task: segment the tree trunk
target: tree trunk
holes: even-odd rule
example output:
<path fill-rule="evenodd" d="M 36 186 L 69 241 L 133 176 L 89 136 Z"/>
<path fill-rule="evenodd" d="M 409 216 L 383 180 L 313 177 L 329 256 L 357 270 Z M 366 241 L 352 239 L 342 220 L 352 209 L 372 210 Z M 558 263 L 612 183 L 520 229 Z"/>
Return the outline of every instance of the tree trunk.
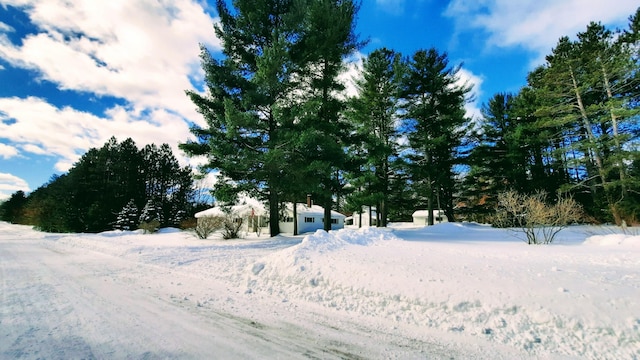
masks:
<path fill-rule="evenodd" d="M 427 179 L 428 183 L 428 195 L 427 199 L 428 215 L 428 225 L 430 226 L 434 225 L 434 218 L 433 209 L 434 211 L 433 204 L 433 193 L 431 179 L 430 175 Z"/>
<path fill-rule="evenodd" d="M 615 147 L 615 154 L 617 155 L 621 154 L 622 150 L 619 137 L 617 116 L 614 113 L 613 105 L 610 102 L 609 107 L 609 111 L 612 124 L 613 135 Z M 603 63 L 601 63 L 601 68 L 603 76 L 603 81 L 606 91 L 608 100 L 611 102 L 613 100 L 613 96 L 610 84 L 608 79 L 608 75 Z M 616 159 L 615 163 L 618 168 L 621 182 L 621 194 L 623 198 L 626 194 L 626 188 L 624 184 L 624 180 L 626 176 L 624 168 L 620 163 L 620 159 Z"/>
<path fill-rule="evenodd" d="M 332 201 L 330 197 L 329 197 L 326 202 L 324 206 L 324 230 L 326 231 L 330 231 L 331 229 L 331 211 Z"/>
<path fill-rule="evenodd" d="M 293 207 L 292 211 L 293 215 L 293 236 L 298 235 L 298 231 L 297 214 L 297 202 L 294 201 L 293 203 Z"/>
<path fill-rule="evenodd" d="M 270 219 L 269 217 L 270 235 L 272 237 L 277 235 L 280 233 L 279 224 L 279 208 L 278 195 L 272 189 L 269 194 L 269 211 Z"/>

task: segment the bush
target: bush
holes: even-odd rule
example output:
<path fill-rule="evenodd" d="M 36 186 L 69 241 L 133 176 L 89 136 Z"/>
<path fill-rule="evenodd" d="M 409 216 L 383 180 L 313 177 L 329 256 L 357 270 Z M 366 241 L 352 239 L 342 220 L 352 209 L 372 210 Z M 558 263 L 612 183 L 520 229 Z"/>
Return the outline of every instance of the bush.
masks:
<path fill-rule="evenodd" d="M 582 206 L 570 197 L 560 197 L 553 206 L 546 203 L 546 193 L 538 192 L 532 195 L 520 194 L 514 191 L 508 191 L 498 195 L 498 209 L 494 222 L 494 226 L 501 227 L 517 228 L 519 232 L 523 233 L 528 244 L 549 244 L 553 242 L 557 234 L 564 228 L 573 223 L 580 221 L 583 217 Z"/>
<path fill-rule="evenodd" d="M 206 216 L 208 217 L 202 217 L 197 220 L 197 224 L 194 228 L 194 231 L 197 237 L 201 239 L 206 239 L 213 233 L 223 227 L 224 218 L 220 217 L 212 217 Z"/>
<path fill-rule="evenodd" d="M 197 219 L 192 217 L 190 218 L 184 219 L 180 221 L 179 226 L 180 229 L 183 230 L 192 230 L 196 228 L 197 224 Z"/>
<path fill-rule="evenodd" d="M 144 234 L 148 234 L 157 232 L 160 226 L 160 224 L 159 220 L 155 219 L 148 222 L 142 222 L 139 224 L 139 228 L 143 230 Z"/>
<path fill-rule="evenodd" d="M 224 216 L 223 229 L 223 239 L 235 239 L 239 238 L 240 231 L 242 227 L 243 222 L 243 218 L 235 218 L 231 215 Z"/>

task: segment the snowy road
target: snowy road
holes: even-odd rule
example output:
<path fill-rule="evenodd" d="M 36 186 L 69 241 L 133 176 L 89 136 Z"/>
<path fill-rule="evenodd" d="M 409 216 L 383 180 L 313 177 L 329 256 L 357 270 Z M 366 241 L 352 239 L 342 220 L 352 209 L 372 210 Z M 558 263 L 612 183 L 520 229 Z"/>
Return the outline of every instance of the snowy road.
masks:
<path fill-rule="evenodd" d="M 377 328 L 344 318 L 331 318 L 319 311 L 306 310 L 291 314 L 290 304 L 280 305 L 266 297 L 262 305 L 243 306 L 241 296 L 233 300 L 234 290 L 212 280 L 202 284 L 203 288 L 214 290 L 218 296 L 234 303 L 237 310 L 216 308 L 216 302 L 194 305 L 188 295 L 176 295 L 180 285 L 195 282 L 190 274 L 170 268 L 133 260 L 98 251 L 69 246 L 46 238 L 21 238 L 21 233 L 11 234 L 4 228 L 0 235 L 0 359 L 78 359 L 235 358 L 350 358 L 466 358 L 470 357 L 493 358 L 492 351 L 469 344 L 446 344 L 436 341 L 394 335 L 392 329 Z M 260 308 L 265 309 L 248 315 L 240 309 Z"/>
<path fill-rule="evenodd" d="M 367 356 L 367 349 L 351 344 L 343 344 L 330 338 L 318 339 L 320 335 L 289 327 L 268 327 L 249 319 L 240 318 L 227 314 L 182 307 L 165 299 L 157 290 L 131 279 L 142 279 L 131 275 L 139 272 L 161 271 L 125 261 L 116 261 L 108 255 L 87 257 L 78 251 L 62 252 L 48 249 L 42 241 L 5 241 L 0 244 L 0 264 L 2 284 L 0 342 L 0 356 L 11 358 L 158 358 L 256 358 L 269 354 L 275 357 L 356 357 L 353 350 Z"/>

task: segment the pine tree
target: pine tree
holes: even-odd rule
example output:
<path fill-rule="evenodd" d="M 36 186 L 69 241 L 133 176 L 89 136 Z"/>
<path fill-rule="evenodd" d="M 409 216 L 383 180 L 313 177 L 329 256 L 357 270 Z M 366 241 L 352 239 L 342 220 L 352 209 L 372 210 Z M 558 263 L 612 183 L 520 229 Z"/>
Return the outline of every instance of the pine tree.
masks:
<path fill-rule="evenodd" d="M 405 102 L 404 109 L 404 118 L 409 129 L 408 137 L 410 150 L 407 156 L 410 176 L 416 192 L 426 203 L 429 213 L 428 222 L 431 226 L 434 222 L 433 210 L 435 205 L 443 209 L 449 218 L 453 220 L 453 197 L 455 186 L 453 167 L 457 161 L 457 149 L 460 145 L 463 134 L 463 127 L 466 122 L 464 106 L 467 94 L 472 89 L 468 86 L 458 84 L 459 79 L 457 75 L 460 67 L 449 67 L 447 55 L 438 53 L 435 48 L 427 50 L 419 50 L 407 62 L 407 71 L 404 77 L 402 87 L 402 97 Z"/>
<path fill-rule="evenodd" d="M 149 223 L 155 220 L 162 223 L 163 219 L 161 210 L 154 201 L 153 199 L 148 199 L 140 214 L 138 224 L 145 223 Z"/>
<path fill-rule="evenodd" d="M 401 74 L 401 55 L 391 50 L 384 48 L 373 51 L 363 62 L 362 78 L 356 81 L 358 96 L 350 101 L 349 119 L 353 121 L 358 138 L 362 140 L 362 152 L 357 155 L 365 159 L 365 163 L 360 166 L 361 170 L 355 179 L 351 183 L 360 190 L 351 195 L 351 201 L 356 203 L 356 208 L 360 209 L 362 205 L 376 206 L 380 218 L 378 224 L 385 227 L 387 222 L 393 163 L 398 158 L 399 152 L 397 124 L 399 107 L 399 94 Z"/>
<path fill-rule="evenodd" d="M 186 92 L 207 121 L 207 127 L 191 129 L 199 141 L 183 143 L 181 147 L 188 155 L 208 155 L 209 162 L 204 168 L 219 170 L 220 178 L 213 191 L 218 202 L 233 202 L 238 193 L 245 191 L 267 199 L 269 204 L 270 230 L 272 237 L 279 233 L 278 217 L 280 198 L 283 192 L 282 176 L 286 168 L 285 155 L 287 151 L 285 124 L 291 122 L 285 115 L 293 94 L 299 63 L 294 59 L 293 46 L 298 40 L 305 9 L 301 2 L 289 0 L 250 1 L 238 0 L 233 2 L 233 11 L 221 0 L 217 0 L 216 6 L 221 22 L 213 27 L 223 46 L 223 60 L 217 60 L 203 46 L 201 56 L 209 93 L 206 97 L 191 91 Z"/>
<path fill-rule="evenodd" d="M 132 198 L 123 208 L 117 215 L 116 220 L 114 224 L 114 229 L 119 230 L 136 230 L 138 226 L 139 222 L 139 211 Z"/>
<path fill-rule="evenodd" d="M 22 213 L 27 202 L 27 198 L 24 192 L 20 190 L 12 194 L 9 199 L 4 202 L 0 204 L 0 220 L 12 223 L 20 223 L 21 213 Z"/>
<path fill-rule="evenodd" d="M 316 0 L 307 2 L 301 40 L 296 52 L 304 59 L 304 66 L 300 75 L 305 84 L 300 89 L 299 134 L 299 151 L 304 154 L 308 164 L 306 171 L 316 182 L 312 192 L 324 208 L 324 229 L 328 231 L 331 227 L 331 214 L 334 196 L 341 192 L 345 184 L 343 171 L 348 167 L 349 161 L 345 150 L 349 144 L 349 127 L 343 115 L 345 101 L 338 95 L 345 90 L 344 84 L 337 78 L 343 71 L 345 58 L 361 46 L 355 33 L 355 18 L 358 8 L 351 0 Z"/>
<path fill-rule="evenodd" d="M 271 236 L 279 233 L 279 206 L 291 184 L 291 179 L 302 178 L 313 179 L 312 173 L 321 176 L 313 192 L 331 201 L 330 191 L 335 190 L 334 175 L 338 167 L 332 165 L 344 157 L 340 143 L 341 124 L 338 115 L 342 106 L 335 96 L 341 89 L 336 79 L 341 68 L 344 54 L 349 52 L 344 44 L 353 34 L 352 22 L 355 11 L 352 1 L 306 0 L 233 1 L 233 11 L 221 0 L 215 3 L 221 20 L 215 27 L 215 31 L 223 46 L 223 59 L 216 59 L 203 46 L 201 57 L 209 92 L 206 97 L 192 91 L 187 93 L 207 121 L 207 127 L 191 129 L 199 140 L 180 145 L 190 155 L 208 155 L 209 162 L 204 168 L 218 170 L 221 176 L 213 191 L 217 201 L 230 202 L 241 192 L 247 192 L 268 200 Z M 306 165 L 301 169 L 292 168 L 289 162 Z M 308 149 L 317 159 L 305 159 Z M 310 121 L 311 116 L 319 121 Z"/>

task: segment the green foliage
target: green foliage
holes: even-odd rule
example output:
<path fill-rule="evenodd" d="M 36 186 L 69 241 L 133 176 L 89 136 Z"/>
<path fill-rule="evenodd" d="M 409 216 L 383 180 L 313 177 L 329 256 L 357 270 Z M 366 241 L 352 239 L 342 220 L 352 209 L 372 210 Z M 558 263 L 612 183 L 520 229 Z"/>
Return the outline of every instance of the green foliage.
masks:
<path fill-rule="evenodd" d="M 343 128 L 340 121 L 341 103 L 335 94 L 343 89 L 337 78 L 343 66 L 342 59 L 356 47 L 353 20 L 357 9 L 352 1 L 320 0 L 309 1 L 274 0 L 261 2 L 236 0 L 231 10 L 223 0 L 215 3 L 221 22 L 215 25 L 216 34 L 223 46 L 223 60 L 217 60 L 203 46 L 201 56 L 208 89 L 206 96 L 190 91 L 186 92 L 206 120 L 206 127 L 191 129 L 198 140 L 182 144 L 181 148 L 189 155 L 206 155 L 210 161 L 203 169 L 217 169 L 221 175 L 213 191 L 216 198 L 233 199 L 239 192 L 247 192 L 268 200 L 271 236 L 279 233 L 278 220 L 278 207 L 282 199 L 295 201 L 305 192 L 312 192 L 330 204 L 332 192 L 340 187 L 334 174 L 343 167 L 345 155 L 341 143 Z M 306 164 L 298 168 L 291 165 Z"/>
<path fill-rule="evenodd" d="M 373 51 L 363 62 L 362 78 L 356 81 L 358 95 L 350 101 L 347 115 L 353 124 L 359 142 L 350 150 L 363 160 L 350 179 L 350 183 L 355 190 L 349 197 L 349 202 L 358 212 L 362 205 L 375 206 L 380 218 L 377 224 L 385 227 L 388 218 L 394 165 L 398 162 L 400 147 L 397 141 L 399 135 L 397 127 L 399 104 L 399 97 L 402 61 L 401 55 L 391 50 L 383 48 Z"/>
<path fill-rule="evenodd" d="M 117 215 L 116 221 L 114 225 L 114 229 L 123 230 L 136 230 L 138 225 L 139 211 L 132 198 L 123 208 Z"/>
<path fill-rule="evenodd" d="M 16 193 L 12 194 L 10 198 L 4 202 L 0 204 L 0 220 L 12 223 L 20 223 L 22 216 L 22 212 L 23 208 L 27 201 L 27 197 L 23 191 L 17 191 Z"/>
<path fill-rule="evenodd" d="M 467 84 L 459 84 L 458 72 L 460 67 L 450 67 L 446 53 L 441 54 L 434 48 L 427 50 L 418 50 L 407 62 L 407 68 L 403 78 L 401 94 L 404 101 L 404 117 L 408 131 L 409 149 L 406 156 L 408 165 L 407 171 L 410 177 L 415 193 L 426 206 L 430 214 L 428 223 L 433 224 L 433 210 L 436 206 L 443 209 L 449 218 L 453 220 L 453 195 L 455 191 L 456 183 L 453 167 L 458 161 L 457 152 L 462 143 L 464 125 L 468 120 L 465 116 L 464 104 L 471 89 Z"/>
<path fill-rule="evenodd" d="M 138 219 L 130 213 L 151 201 L 156 205 L 157 215 L 144 221 L 156 219 L 160 221 L 160 226 L 175 226 L 184 218 L 189 210 L 192 191 L 192 176 L 189 168 L 180 168 L 168 145 L 164 144 L 159 148 L 152 144 L 139 151 L 131 138 L 119 143 L 112 137 L 103 147 L 90 149 L 65 175 L 55 176 L 47 183 L 30 194 L 20 210 L 21 223 L 33 225 L 45 231 L 56 232 L 98 232 L 112 229 L 113 227 L 134 229 L 138 223 Z"/>

